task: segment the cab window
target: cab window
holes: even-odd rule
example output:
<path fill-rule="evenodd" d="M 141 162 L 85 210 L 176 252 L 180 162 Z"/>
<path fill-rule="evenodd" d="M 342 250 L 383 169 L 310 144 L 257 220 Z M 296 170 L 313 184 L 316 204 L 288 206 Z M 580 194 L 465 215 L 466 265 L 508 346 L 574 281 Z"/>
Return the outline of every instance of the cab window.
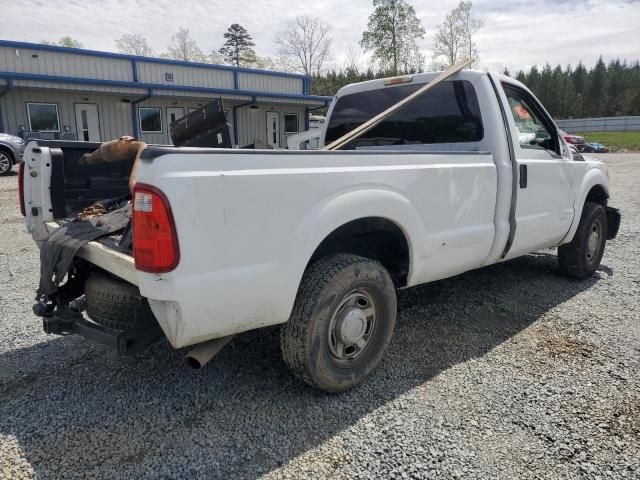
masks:
<path fill-rule="evenodd" d="M 385 119 L 379 124 L 347 145 L 346 149 L 364 148 L 372 146 L 480 142 L 484 134 L 478 101 L 474 87 L 467 81 L 446 81 L 437 85 Z M 337 139 L 354 129 L 422 87 L 423 83 L 409 85 L 388 87 L 349 94 L 339 98 L 330 117 L 325 140 L 327 144 Z"/>
<path fill-rule="evenodd" d="M 525 91 L 516 87 L 506 84 L 502 84 L 507 98 L 509 109 L 518 131 L 518 140 L 521 148 L 545 150 L 554 155 L 559 154 L 559 147 L 553 127 L 549 119 L 547 119 L 533 98 Z"/>

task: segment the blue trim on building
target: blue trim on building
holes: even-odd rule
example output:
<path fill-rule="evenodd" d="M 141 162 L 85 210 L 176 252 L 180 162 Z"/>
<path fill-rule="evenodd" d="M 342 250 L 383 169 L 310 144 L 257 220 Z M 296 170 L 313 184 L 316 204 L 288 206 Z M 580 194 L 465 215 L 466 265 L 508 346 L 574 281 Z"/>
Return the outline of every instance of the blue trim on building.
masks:
<path fill-rule="evenodd" d="M 87 78 L 56 76 L 8 72 L 0 71 L 0 78 L 7 78 L 5 79 L 65 83 L 90 85 L 111 86 L 125 88 L 133 88 L 151 90 L 184 91 L 188 92 L 237 95 L 252 97 L 270 97 L 295 100 L 303 100 L 329 102 L 333 97 L 292 94 L 277 93 L 217 88 L 184 86 L 124 81 Z"/>
<path fill-rule="evenodd" d="M 23 42 L 4 40 L 0 40 L 0 47 L 20 48 L 44 51 L 49 51 L 106 58 L 172 65 L 178 65 L 180 66 L 239 72 L 301 79 L 308 78 L 304 75 L 284 72 L 280 72 L 223 65 L 181 61 L 177 60 L 156 58 L 157 57 L 147 57 L 109 52 L 73 48 Z"/>
<path fill-rule="evenodd" d="M 237 71 L 234 71 L 234 87 L 237 91 L 239 88 L 239 76 Z"/>
<path fill-rule="evenodd" d="M 132 74 L 133 82 L 139 82 L 138 73 L 137 63 L 135 60 L 131 60 L 132 68 Z"/>

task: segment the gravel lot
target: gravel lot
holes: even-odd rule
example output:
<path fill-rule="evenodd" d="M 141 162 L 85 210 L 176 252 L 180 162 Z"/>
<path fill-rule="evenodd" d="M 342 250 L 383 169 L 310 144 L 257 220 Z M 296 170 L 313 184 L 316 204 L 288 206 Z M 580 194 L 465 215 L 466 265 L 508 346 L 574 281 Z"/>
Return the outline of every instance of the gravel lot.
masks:
<path fill-rule="evenodd" d="M 204 371 L 194 372 L 181 367 L 182 354 L 162 342 L 135 358 L 121 358 L 80 338 L 46 336 L 30 310 L 38 276 L 37 248 L 26 234 L 17 206 L 17 174 L 0 179 L 0 478 L 138 478 L 142 477 L 247 478 L 640 478 L 640 154 L 601 156 L 610 164 L 614 205 L 623 209 L 623 224 L 618 238 L 610 243 L 597 276 L 585 281 L 571 281 L 557 275 L 555 254 L 547 251 L 402 293 L 396 335 L 382 366 L 367 383 L 346 394 L 331 397 L 308 388 L 291 378 L 280 357 L 276 329 L 253 332 L 236 338 Z"/>

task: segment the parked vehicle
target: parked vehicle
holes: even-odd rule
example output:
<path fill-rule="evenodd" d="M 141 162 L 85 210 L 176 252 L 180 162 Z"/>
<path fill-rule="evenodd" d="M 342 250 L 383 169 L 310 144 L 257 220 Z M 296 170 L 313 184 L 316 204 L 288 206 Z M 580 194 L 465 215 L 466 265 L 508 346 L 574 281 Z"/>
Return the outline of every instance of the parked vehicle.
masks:
<path fill-rule="evenodd" d="M 585 142 L 585 138 L 581 136 L 570 134 L 562 130 L 558 130 L 559 134 L 563 137 L 566 142 L 572 144 L 584 144 Z"/>
<path fill-rule="evenodd" d="M 586 143 L 585 138 L 581 136 L 569 134 L 561 130 L 559 130 L 560 135 L 564 138 L 567 143 L 575 145 L 577 150 L 582 153 L 589 153 L 594 151 L 590 144 Z"/>
<path fill-rule="evenodd" d="M 324 116 L 310 115 L 309 118 L 309 130 L 296 134 L 287 136 L 287 148 L 291 150 L 317 150 L 320 146 L 320 138 L 322 135 L 323 128 L 326 120 Z"/>
<path fill-rule="evenodd" d="M 14 165 L 22 161 L 24 146 L 24 141 L 19 137 L 5 133 L 0 133 L 0 176 L 8 174 Z"/>
<path fill-rule="evenodd" d="M 588 144 L 591 146 L 593 152 L 596 153 L 608 153 L 609 149 L 602 144 L 600 143 L 592 143 Z"/>
<path fill-rule="evenodd" d="M 586 278 L 598 269 L 607 240 L 615 237 L 621 219 L 618 211 L 608 206 L 609 182 L 604 164 L 591 159 L 577 161 L 546 110 L 524 85 L 506 76 L 477 71 L 464 71 L 437 85 L 339 151 L 274 151 L 162 147 L 144 149 L 133 194 L 133 254 L 115 249 L 113 237 L 81 247 L 69 276 L 73 294 L 41 300 L 34 310 L 43 317 L 45 331 L 58 334 L 76 333 L 113 347 L 122 354 L 137 350 L 157 334 L 156 324 L 175 349 L 196 345 L 188 357 L 190 365 L 201 366 L 236 333 L 280 323 L 280 343 L 285 363 L 304 382 L 330 392 L 344 391 L 363 381 L 377 366 L 389 344 L 396 323 L 396 290 L 448 277 L 547 248 L 558 247 L 559 271 L 572 278 Z M 127 189 L 127 172 L 111 164 L 79 168 L 79 156 L 96 148 L 95 144 L 38 141 L 27 144 L 22 203 L 29 231 L 41 245 L 63 221 L 97 199 L 117 196 Z M 322 134 L 322 144 L 328 145 L 432 80 L 435 74 L 418 74 L 390 80 L 375 80 L 343 87 L 332 102 Z"/>
<path fill-rule="evenodd" d="M 592 146 L 590 144 L 586 143 L 579 143 L 574 146 L 582 153 L 592 153 L 594 150 Z"/>

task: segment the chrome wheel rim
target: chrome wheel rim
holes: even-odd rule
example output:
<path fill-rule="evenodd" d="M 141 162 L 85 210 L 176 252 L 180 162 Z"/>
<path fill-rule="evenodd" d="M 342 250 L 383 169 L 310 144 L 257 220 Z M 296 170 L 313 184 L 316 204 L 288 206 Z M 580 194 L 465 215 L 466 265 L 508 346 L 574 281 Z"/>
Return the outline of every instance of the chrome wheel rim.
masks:
<path fill-rule="evenodd" d="M 601 233 L 601 227 L 599 222 L 594 222 L 591 228 L 587 243 L 587 249 L 586 256 L 588 261 L 591 262 L 597 254 L 600 245 Z"/>
<path fill-rule="evenodd" d="M 367 348 L 373 336 L 376 324 L 376 305 L 371 294 L 363 290 L 355 290 L 346 295 L 340 303 L 332 316 L 328 332 L 328 344 L 331 355 L 337 362 L 350 362 L 360 357 Z"/>
<path fill-rule="evenodd" d="M 11 162 L 9 158 L 6 154 L 2 153 L 0 153 L 0 173 L 4 173 L 10 169 L 11 167 Z"/>

